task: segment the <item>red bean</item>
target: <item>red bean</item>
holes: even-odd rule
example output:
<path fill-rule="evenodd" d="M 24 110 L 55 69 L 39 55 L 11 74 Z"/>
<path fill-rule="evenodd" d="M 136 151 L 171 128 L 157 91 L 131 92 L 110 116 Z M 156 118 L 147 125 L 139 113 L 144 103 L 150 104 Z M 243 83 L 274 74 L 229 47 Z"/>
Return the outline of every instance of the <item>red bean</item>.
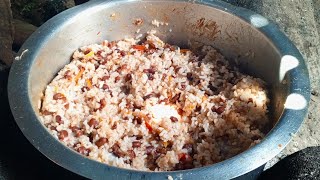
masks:
<path fill-rule="evenodd" d="M 43 110 L 45 111 L 42 111 L 42 114 L 46 116 L 47 115 L 52 115 L 53 113 L 47 110 Z"/>
<path fill-rule="evenodd" d="M 132 146 L 133 148 L 137 148 L 141 147 L 141 142 L 137 141 L 133 141 L 135 142 L 132 142 Z"/>
<path fill-rule="evenodd" d="M 131 80 L 132 78 L 131 74 L 127 74 L 125 77 L 125 81 L 127 82 Z"/>
<path fill-rule="evenodd" d="M 100 108 L 98 109 L 102 110 L 106 105 L 106 100 L 105 99 L 101 99 L 100 102 Z"/>
<path fill-rule="evenodd" d="M 103 84 L 102 89 L 105 90 L 109 89 L 109 86 L 107 84 Z"/>
<path fill-rule="evenodd" d="M 174 69 L 175 73 L 178 73 L 181 68 L 182 67 L 177 67 Z"/>
<path fill-rule="evenodd" d="M 162 76 L 162 81 L 165 80 L 165 79 L 167 76 L 168 75 L 164 73 Z"/>
<path fill-rule="evenodd" d="M 80 147 L 76 150 L 81 154 L 87 156 L 88 156 L 90 152 L 91 151 L 83 146 Z"/>
<path fill-rule="evenodd" d="M 155 69 L 151 68 L 149 69 L 149 73 L 154 75 L 156 71 Z"/>
<path fill-rule="evenodd" d="M 183 164 L 182 163 L 178 163 L 176 164 L 174 169 L 177 170 L 183 170 L 184 168 Z"/>
<path fill-rule="evenodd" d="M 113 130 L 117 128 L 117 123 L 114 123 L 111 128 Z"/>
<path fill-rule="evenodd" d="M 132 150 L 128 150 L 127 153 L 129 157 L 131 160 L 135 158 L 136 156 L 135 152 Z"/>
<path fill-rule="evenodd" d="M 64 75 L 64 78 L 68 80 L 71 80 L 72 79 L 71 75 L 71 71 L 69 70 L 67 70 Z"/>
<path fill-rule="evenodd" d="M 126 54 L 126 52 L 122 50 L 121 52 L 120 50 L 120 55 L 123 56 L 127 55 Z"/>
<path fill-rule="evenodd" d="M 180 93 L 178 94 L 176 94 L 171 100 L 172 103 L 175 103 L 180 97 Z"/>
<path fill-rule="evenodd" d="M 81 88 L 81 91 L 84 92 L 89 90 L 89 88 L 84 86 L 84 87 Z"/>
<path fill-rule="evenodd" d="M 187 73 L 187 78 L 190 82 L 191 81 L 193 80 L 193 76 L 191 72 Z"/>
<path fill-rule="evenodd" d="M 171 115 L 170 120 L 173 122 L 177 122 L 178 120 L 176 117 L 172 116 Z"/>
<path fill-rule="evenodd" d="M 154 149 L 154 147 L 152 146 L 147 146 L 146 149 L 146 154 L 149 155 L 151 154 Z"/>
<path fill-rule="evenodd" d="M 179 158 L 180 162 L 184 163 L 191 162 L 193 161 L 192 157 L 188 154 L 182 153 L 183 154 L 179 154 Z"/>
<path fill-rule="evenodd" d="M 158 147 L 156 150 L 156 152 L 160 153 L 161 154 L 166 154 L 167 151 L 166 148 L 162 147 Z"/>
<path fill-rule="evenodd" d="M 215 92 L 219 89 L 217 88 L 211 84 L 209 84 L 208 87 L 211 91 Z"/>
<path fill-rule="evenodd" d="M 190 148 L 192 151 L 193 145 L 189 143 L 187 145 L 186 143 L 183 147 L 183 148 L 188 150 L 189 152 Z"/>
<path fill-rule="evenodd" d="M 107 80 L 111 77 L 107 75 L 105 76 L 104 76 L 100 79 L 103 81 Z"/>
<path fill-rule="evenodd" d="M 128 69 L 128 65 L 127 64 L 123 64 L 122 66 L 121 64 L 121 69 L 123 70 Z"/>
<path fill-rule="evenodd" d="M 139 140 L 143 138 L 143 136 L 141 135 L 137 135 L 135 136 L 137 140 Z"/>
<path fill-rule="evenodd" d="M 186 89 L 186 85 L 185 84 L 181 84 L 181 90 L 185 90 Z"/>
<path fill-rule="evenodd" d="M 196 107 L 195 111 L 198 112 L 202 111 L 201 110 L 201 106 L 199 105 L 197 106 Z"/>
<path fill-rule="evenodd" d="M 95 142 L 95 143 L 98 147 L 99 148 L 108 142 L 107 138 L 100 138 L 100 139 Z"/>
<path fill-rule="evenodd" d="M 68 103 L 64 105 L 65 109 L 69 109 L 69 103 Z"/>
<path fill-rule="evenodd" d="M 148 165 L 148 168 L 152 171 L 153 171 L 157 168 L 159 168 L 157 164 L 154 162 L 152 162 L 152 163 Z M 152 161 L 153 161 L 153 160 L 152 159 Z"/>
<path fill-rule="evenodd" d="M 88 123 L 89 126 L 92 127 L 97 128 L 97 127 L 99 123 L 95 118 L 91 118 Z"/>
<path fill-rule="evenodd" d="M 95 68 L 96 71 L 98 69 L 100 65 L 98 64 L 94 64 Z"/>
<path fill-rule="evenodd" d="M 153 94 L 149 94 L 145 96 L 144 95 L 143 99 L 146 100 L 153 96 Z"/>
<path fill-rule="evenodd" d="M 136 122 L 138 124 L 142 124 L 142 120 L 143 122 L 142 118 L 136 116 L 133 118 L 133 122 Z"/>
<path fill-rule="evenodd" d="M 121 77 L 120 76 L 116 76 L 118 77 L 115 77 L 115 82 L 116 82 L 120 81 Z"/>
<path fill-rule="evenodd" d="M 61 140 L 65 139 L 68 135 L 68 132 L 65 130 L 61 130 L 63 131 L 60 131 L 58 136 L 60 140 Z"/>
<path fill-rule="evenodd" d="M 112 41 L 108 43 L 108 47 L 111 48 L 115 46 L 116 46 L 117 42 L 116 41 Z"/>
<path fill-rule="evenodd" d="M 217 108 L 215 111 L 216 113 L 221 114 L 224 112 L 225 108 L 221 106 L 222 107 Z"/>
<path fill-rule="evenodd" d="M 79 136 L 83 135 L 83 131 L 78 127 L 74 126 L 70 128 L 75 135 L 75 137 L 81 137 Z"/>
<path fill-rule="evenodd" d="M 184 165 L 184 169 L 190 169 L 194 168 L 194 166 L 192 162 L 191 163 L 189 162 L 185 164 Z"/>
<path fill-rule="evenodd" d="M 114 144 L 112 147 L 113 154 L 117 157 L 124 157 L 125 155 L 121 150 L 118 144 Z"/>
<path fill-rule="evenodd" d="M 64 100 L 65 98 L 65 96 L 61 93 L 56 93 L 53 97 L 54 100 L 59 100 L 60 99 Z"/>
<path fill-rule="evenodd" d="M 152 74 L 148 74 L 148 80 L 152 80 L 150 81 L 154 80 L 154 76 Z"/>
<path fill-rule="evenodd" d="M 156 49 L 156 47 L 153 43 L 149 41 L 148 43 L 149 45 L 149 49 Z"/>
<path fill-rule="evenodd" d="M 125 85 L 121 87 L 121 90 L 125 93 L 123 94 L 129 95 L 130 93 L 130 87 Z"/>
<path fill-rule="evenodd" d="M 181 170 L 190 169 L 194 168 L 194 166 L 192 162 L 179 162 L 177 165 L 176 163 L 175 170 Z"/>
<path fill-rule="evenodd" d="M 164 99 L 159 101 L 159 103 L 165 102 L 163 103 L 167 104 L 169 103 L 169 99 L 167 98 Z"/>
<path fill-rule="evenodd" d="M 96 55 L 101 56 L 102 51 L 100 50 L 99 49 L 96 53 Z"/>
<path fill-rule="evenodd" d="M 86 55 L 87 54 L 91 52 L 91 49 L 86 49 L 83 53 Z"/>
<path fill-rule="evenodd" d="M 97 134 L 96 131 L 94 131 L 90 133 L 89 136 L 89 141 L 93 143 L 93 141 L 95 138 Z"/>
<path fill-rule="evenodd" d="M 64 122 L 61 117 L 62 116 L 58 115 L 55 117 L 56 122 L 59 124 L 63 124 Z"/>
<path fill-rule="evenodd" d="M 150 68 L 151 69 L 144 69 L 143 72 L 147 74 L 149 80 L 154 80 L 154 75 L 156 71 L 154 69 Z"/>
<path fill-rule="evenodd" d="M 119 67 L 115 70 L 119 73 L 120 73 L 126 68 L 122 68 L 122 66 Z"/>

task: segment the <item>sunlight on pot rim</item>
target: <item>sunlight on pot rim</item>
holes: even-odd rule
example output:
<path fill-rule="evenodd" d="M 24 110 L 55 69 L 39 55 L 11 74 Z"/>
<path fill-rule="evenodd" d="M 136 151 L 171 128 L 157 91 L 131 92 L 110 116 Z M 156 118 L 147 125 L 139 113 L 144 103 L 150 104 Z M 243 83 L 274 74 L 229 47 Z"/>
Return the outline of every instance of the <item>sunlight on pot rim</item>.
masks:
<path fill-rule="evenodd" d="M 299 61 L 296 57 L 289 55 L 284 55 L 281 59 L 280 65 L 279 76 L 279 82 L 282 82 L 287 72 L 299 66 Z"/>
<path fill-rule="evenodd" d="M 286 109 L 299 110 L 301 110 L 307 107 L 307 101 L 304 96 L 300 95 L 302 94 L 293 93 L 289 95 L 286 100 L 284 105 Z"/>
<path fill-rule="evenodd" d="M 256 14 L 254 16 L 253 14 L 250 18 L 250 21 L 253 26 L 259 28 L 263 27 L 268 25 L 269 23 L 268 19 L 267 19 L 264 17 L 260 15 Z"/>

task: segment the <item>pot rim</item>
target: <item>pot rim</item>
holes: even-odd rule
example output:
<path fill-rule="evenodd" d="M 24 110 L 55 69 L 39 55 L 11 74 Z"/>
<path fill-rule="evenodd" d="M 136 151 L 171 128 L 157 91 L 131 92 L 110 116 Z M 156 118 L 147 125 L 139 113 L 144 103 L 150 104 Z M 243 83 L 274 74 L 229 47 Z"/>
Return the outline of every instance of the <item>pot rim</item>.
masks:
<path fill-rule="evenodd" d="M 190 178 L 222 178 L 229 179 L 237 177 L 247 173 L 263 165 L 284 149 L 301 125 L 307 112 L 308 106 L 300 110 L 284 109 L 279 121 L 260 143 L 245 151 L 231 158 L 215 164 L 199 168 L 187 170 L 163 172 L 150 172 L 135 170 L 125 169 L 107 165 L 85 157 L 72 150 L 55 139 L 44 127 L 38 118 L 31 104 L 31 100 L 29 96 L 29 76 L 31 68 L 41 48 L 47 41 L 54 32 L 67 23 L 78 13 L 87 9 L 102 5 L 108 6 L 114 3 L 124 3 L 129 1 L 123 0 L 108 1 L 100 0 L 94 0 L 67 10 L 55 16 L 44 24 L 33 33 L 21 48 L 19 52 L 20 60 L 16 59 L 11 67 L 8 84 L 8 94 L 11 110 L 16 122 L 23 133 L 32 144 L 36 148 L 43 154 L 57 164 L 71 171 L 88 178 L 97 179 L 102 179 L 109 176 L 115 178 L 130 178 L 161 179 L 165 178 L 169 175 L 175 178 L 185 177 Z M 294 93 L 302 95 L 308 104 L 310 97 L 310 85 L 308 72 L 301 54 L 289 39 L 279 30 L 275 24 L 269 22 L 268 24 L 257 29 L 262 33 L 271 41 L 278 51 L 281 56 L 288 55 L 296 57 L 299 62 L 299 66 L 289 71 L 289 94 Z M 205 5 L 229 13 L 238 17 L 250 24 L 251 16 L 261 16 L 249 10 L 231 5 L 227 3 L 216 0 L 203 0 L 194 3 Z M 160 0 L 141 0 L 151 2 L 162 1 Z M 183 2 L 190 2 L 187 0 L 179 0 Z M 167 1 L 175 1 L 173 0 L 164 0 Z"/>

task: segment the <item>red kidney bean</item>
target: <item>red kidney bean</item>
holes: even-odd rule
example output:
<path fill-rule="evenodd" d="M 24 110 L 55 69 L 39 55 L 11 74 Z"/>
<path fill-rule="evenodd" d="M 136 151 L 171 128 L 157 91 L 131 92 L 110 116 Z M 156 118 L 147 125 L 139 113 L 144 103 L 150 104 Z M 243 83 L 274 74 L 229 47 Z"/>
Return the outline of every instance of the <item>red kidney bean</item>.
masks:
<path fill-rule="evenodd" d="M 99 123 L 95 118 L 91 118 L 88 123 L 89 126 L 92 127 L 97 128 L 97 127 Z"/>
<path fill-rule="evenodd" d="M 65 139 L 68 135 L 68 132 L 65 130 L 61 130 L 63 131 L 60 131 L 58 136 L 60 140 L 61 140 Z"/>
<path fill-rule="evenodd" d="M 137 148 L 141 147 L 141 142 L 137 141 L 133 141 L 135 142 L 132 142 L 132 146 L 133 148 Z"/>
<path fill-rule="evenodd" d="M 100 138 L 100 139 L 95 142 L 95 143 L 98 147 L 99 148 L 108 142 L 107 138 Z"/>
<path fill-rule="evenodd" d="M 172 116 L 171 115 L 170 120 L 173 122 L 177 122 L 178 120 L 176 117 Z"/>
<path fill-rule="evenodd" d="M 62 116 L 58 115 L 55 117 L 56 122 L 59 124 L 63 124 L 64 122 L 61 117 Z"/>

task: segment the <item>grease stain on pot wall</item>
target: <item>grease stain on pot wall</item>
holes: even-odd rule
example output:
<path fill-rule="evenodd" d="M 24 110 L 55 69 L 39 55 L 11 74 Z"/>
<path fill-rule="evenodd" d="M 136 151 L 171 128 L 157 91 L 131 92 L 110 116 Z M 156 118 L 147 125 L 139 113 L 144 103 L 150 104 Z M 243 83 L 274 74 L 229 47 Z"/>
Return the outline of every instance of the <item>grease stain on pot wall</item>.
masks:
<path fill-rule="evenodd" d="M 189 31 L 190 31 L 194 34 L 199 37 L 203 37 L 208 38 L 211 40 L 214 40 L 217 36 L 218 33 L 221 33 L 221 31 L 218 25 L 215 21 L 209 19 L 209 20 L 203 17 L 198 19 L 194 22 L 190 22 L 186 23 L 187 26 Z"/>

